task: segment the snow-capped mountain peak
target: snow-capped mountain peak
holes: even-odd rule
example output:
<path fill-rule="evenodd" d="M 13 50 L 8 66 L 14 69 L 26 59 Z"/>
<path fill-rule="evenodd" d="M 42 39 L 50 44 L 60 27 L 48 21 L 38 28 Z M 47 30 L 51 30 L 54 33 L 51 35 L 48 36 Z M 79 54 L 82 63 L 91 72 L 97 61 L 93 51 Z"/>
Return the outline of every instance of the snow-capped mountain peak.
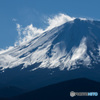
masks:
<path fill-rule="evenodd" d="M 97 63 L 100 62 L 100 22 L 96 21 L 92 21 L 79 19 L 74 19 L 73 22 L 68 22 L 60 26 L 54 28 L 39 35 L 30 41 L 25 44 L 18 46 L 16 46 L 12 48 L 7 51 L 0 54 L 0 70 L 2 71 L 9 68 L 13 68 L 23 64 L 23 65 L 22 69 L 26 68 L 30 65 L 32 65 L 36 63 L 40 63 L 40 65 L 39 66 L 32 69 L 30 70 L 33 71 L 37 70 L 40 68 L 47 68 L 49 69 L 58 68 L 61 70 L 67 69 L 68 70 L 72 70 L 78 68 L 80 68 L 80 65 L 83 65 L 88 68 L 91 68 L 93 63 Z"/>

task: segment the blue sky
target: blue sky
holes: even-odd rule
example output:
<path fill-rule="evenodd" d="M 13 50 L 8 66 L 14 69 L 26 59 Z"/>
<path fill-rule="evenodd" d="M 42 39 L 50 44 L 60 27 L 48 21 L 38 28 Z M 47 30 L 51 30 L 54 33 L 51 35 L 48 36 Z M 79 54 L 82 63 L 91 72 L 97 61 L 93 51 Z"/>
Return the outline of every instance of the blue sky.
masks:
<path fill-rule="evenodd" d="M 18 34 L 16 30 L 16 23 L 18 23 L 25 27 L 30 24 L 32 24 L 37 27 L 42 28 L 46 27 L 46 25 L 44 21 L 46 18 L 47 17 L 55 15 L 59 13 L 64 13 L 70 15 L 68 16 L 77 17 L 84 17 L 96 19 L 100 19 L 100 0 L 0 0 L 0 48 L 4 48 L 3 49 L 14 44 L 15 41 L 17 40 Z"/>

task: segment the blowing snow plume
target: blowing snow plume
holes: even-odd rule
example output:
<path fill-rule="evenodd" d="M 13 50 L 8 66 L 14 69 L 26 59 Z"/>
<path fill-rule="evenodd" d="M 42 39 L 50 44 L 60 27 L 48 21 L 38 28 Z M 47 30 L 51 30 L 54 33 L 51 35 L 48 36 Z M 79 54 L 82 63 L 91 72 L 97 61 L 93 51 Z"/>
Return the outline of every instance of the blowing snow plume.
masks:
<path fill-rule="evenodd" d="M 61 13 L 57 15 L 56 15 L 53 17 L 52 18 L 48 18 L 47 22 L 48 20 L 47 24 L 48 22 L 48 26 L 44 29 L 34 27 L 32 24 L 29 25 L 24 28 L 19 24 L 17 24 L 17 29 L 19 37 L 18 41 L 14 44 L 16 45 L 14 46 L 23 44 L 33 39 L 34 38 L 35 38 L 43 33 L 52 29 L 55 27 L 57 27 L 67 22 L 72 21 L 76 18 L 72 17 L 71 17 L 67 15 Z"/>

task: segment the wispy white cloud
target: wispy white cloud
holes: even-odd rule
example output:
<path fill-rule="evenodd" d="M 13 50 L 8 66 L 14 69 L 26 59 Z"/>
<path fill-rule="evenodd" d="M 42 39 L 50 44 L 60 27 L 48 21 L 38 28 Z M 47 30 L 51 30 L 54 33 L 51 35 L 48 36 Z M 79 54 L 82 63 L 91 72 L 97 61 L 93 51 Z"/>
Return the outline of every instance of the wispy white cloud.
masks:
<path fill-rule="evenodd" d="M 19 37 L 18 41 L 14 44 L 16 45 L 14 46 L 23 44 L 29 41 L 39 35 L 42 34 L 42 33 L 52 29 L 55 27 L 57 27 L 67 22 L 72 21 L 76 18 L 72 17 L 71 17 L 67 15 L 61 13 L 57 15 L 56 15 L 52 18 L 48 18 L 48 23 L 47 21 L 48 25 L 45 29 L 43 29 L 35 27 L 31 24 L 27 26 L 24 28 L 19 24 L 17 24 L 17 29 Z"/>
<path fill-rule="evenodd" d="M 25 43 L 29 41 L 39 35 L 44 32 L 42 28 L 41 30 L 39 27 L 39 29 L 35 27 L 31 24 L 27 26 L 24 28 L 19 24 L 17 24 L 17 29 L 19 37 L 18 41 L 15 42 L 15 46 L 18 45 L 24 44 Z"/>

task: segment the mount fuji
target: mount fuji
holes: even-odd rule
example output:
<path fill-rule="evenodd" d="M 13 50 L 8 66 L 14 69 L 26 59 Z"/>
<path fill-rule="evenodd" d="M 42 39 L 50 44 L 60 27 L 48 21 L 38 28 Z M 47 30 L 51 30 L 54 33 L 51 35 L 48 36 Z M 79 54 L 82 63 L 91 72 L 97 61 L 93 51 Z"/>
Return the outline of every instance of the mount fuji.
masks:
<path fill-rule="evenodd" d="M 0 87 L 11 86 L 13 86 L 29 90 L 35 89 L 55 83 L 67 80 L 76 78 L 85 77 L 93 80 L 100 81 L 100 21 L 87 20 L 83 20 L 79 18 L 76 18 L 63 24 L 46 31 L 41 34 L 36 36 L 32 39 L 26 43 L 18 46 L 16 46 L 4 52 L 0 53 Z"/>

